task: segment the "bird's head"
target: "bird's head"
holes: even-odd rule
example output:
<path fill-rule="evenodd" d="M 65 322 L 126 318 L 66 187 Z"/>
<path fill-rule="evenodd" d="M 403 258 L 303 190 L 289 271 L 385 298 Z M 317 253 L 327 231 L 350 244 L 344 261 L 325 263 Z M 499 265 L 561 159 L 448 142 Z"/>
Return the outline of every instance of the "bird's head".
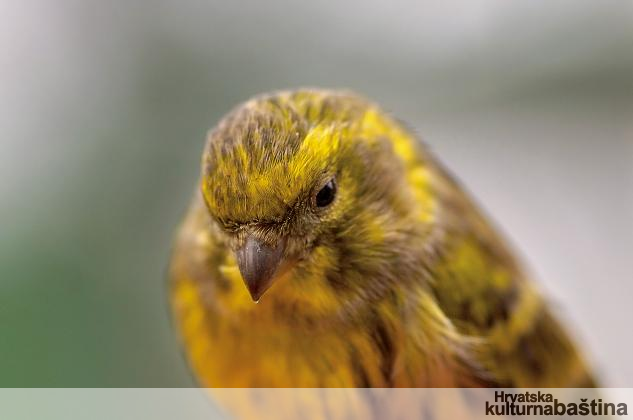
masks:
<path fill-rule="evenodd" d="M 242 278 L 253 299 L 257 301 L 270 288 L 269 294 L 321 308 L 338 307 L 341 300 L 364 299 L 384 293 L 388 285 L 417 264 L 414 245 L 432 218 L 433 202 L 423 186 L 427 175 L 421 162 L 423 156 L 414 139 L 400 125 L 369 102 L 352 94 L 323 91 L 299 91 L 279 93 L 254 99 L 240 106 L 223 119 L 209 135 L 202 162 L 202 194 L 211 217 L 218 225 L 221 235 L 234 254 Z"/>

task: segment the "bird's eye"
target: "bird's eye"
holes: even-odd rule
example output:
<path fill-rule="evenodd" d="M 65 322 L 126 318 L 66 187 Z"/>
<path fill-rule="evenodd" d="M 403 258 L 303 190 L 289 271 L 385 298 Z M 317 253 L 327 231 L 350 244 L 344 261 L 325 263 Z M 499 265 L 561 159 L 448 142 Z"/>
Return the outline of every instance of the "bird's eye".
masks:
<path fill-rule="evenodd" d="M 328 183 L 323 186 L 315 196 L 315 202 L 317 207 L 325 207 L 332 203 L 335 197 L 336 193 L 336 184 L 333 178 Z"/>

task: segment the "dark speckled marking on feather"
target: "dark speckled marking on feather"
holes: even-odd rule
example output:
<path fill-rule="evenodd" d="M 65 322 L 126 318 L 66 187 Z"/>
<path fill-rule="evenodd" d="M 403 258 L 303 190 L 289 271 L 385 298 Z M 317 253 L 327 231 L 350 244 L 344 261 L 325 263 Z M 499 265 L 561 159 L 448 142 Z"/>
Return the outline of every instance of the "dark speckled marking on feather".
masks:
<path fill-rule="evenodd" d="M 383 324 L 385 323 L 377 317 L 375 329 L 372 332 L 371 337 L 380 353 L 380 369 L 385 380 L 386 386 L 393 386 L 393 379 L 392 375 L 396 354 L 396 349 L 393 343 L 387 327 Z"/>
<path fill-rule="evenodd" d="M 355 377 L 357 382 L 355 386 L 361 388 L 368 388 L 372 386 L 371 382 L 367 373 L 363 365 L 361 364 L 360 359 L 356 354 L 356 350 L 352 348 L 352 350 L 350 353 L 350 362 L 353 370 L 355 374 Z"/>

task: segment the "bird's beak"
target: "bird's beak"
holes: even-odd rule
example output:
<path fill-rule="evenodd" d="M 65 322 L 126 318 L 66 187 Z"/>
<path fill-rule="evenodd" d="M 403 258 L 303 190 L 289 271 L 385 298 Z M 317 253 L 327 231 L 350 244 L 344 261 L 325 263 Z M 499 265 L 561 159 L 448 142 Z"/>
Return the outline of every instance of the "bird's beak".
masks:
<path fill-rule="evenodd" d="M 251 296 L 254 301 L 258 301 L 263 294 L 272 284 L 274 280 L 281 273 L 284 260 L 285 240 L 281 240 L 271 246 L 249 235 L 242 247 L 236 251 L 236 256 L 240 272 Z"/>

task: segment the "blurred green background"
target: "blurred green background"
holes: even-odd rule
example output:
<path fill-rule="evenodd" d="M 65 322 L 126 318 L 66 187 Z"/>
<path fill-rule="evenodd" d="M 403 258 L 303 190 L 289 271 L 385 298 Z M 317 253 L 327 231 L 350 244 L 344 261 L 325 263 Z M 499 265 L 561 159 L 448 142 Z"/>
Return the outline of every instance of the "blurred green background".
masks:
<path fill-rule="evenodd" d="M 352 2 L 78 1 L 0 1 L 0 372 L 0 386 L 31 386 L 176 387 L 193 385 L 171 327 L 166 304 L 165 272 L 172 236 L 194 187 L 205 132 L 231 107 L 255 94 L 275 89 L 310 86 L 351 88 L 369 96 L 414 126 L 510 236 L 603 375 L 608 386 L 633 386 L 630 327 L 633 263 L 633 3 L 624 1 L 418 1 Z"/>

